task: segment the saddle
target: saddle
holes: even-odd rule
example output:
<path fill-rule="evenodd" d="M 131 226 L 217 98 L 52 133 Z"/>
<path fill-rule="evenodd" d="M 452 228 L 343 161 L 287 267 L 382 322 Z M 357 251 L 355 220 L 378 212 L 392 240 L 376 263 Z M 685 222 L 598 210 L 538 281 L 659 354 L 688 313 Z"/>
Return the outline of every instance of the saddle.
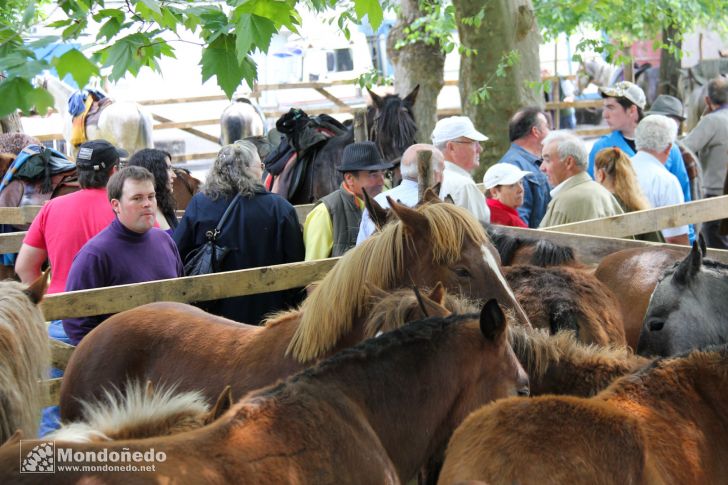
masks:
<path fill-rule="evenodd" d="M 267 156 L 264 162 L 266 172 L 265 185 L 268 190 L 291 200 L 302 185 L 309 166 L 318 152 L 330 138 L 346 133 L 346 127 L 334 118 L 324 114 L 311 118 L 302 110 L 293 108 L 276 122 L 276 128 L 282 135 L 281 142 L 277 148 Z"/>
<path fill-rule="evenodd" d="M 74 148 L 88 140 L 86 131 L 88 126 L 97 126 L 100 115 L 104 108 L 113 103 L 112 100 L 99 91 L 93 90 L 87 90 L 83 91 L 78 91 L 69 98 L 69 113 L 73 116 L 70 142 Z"/>

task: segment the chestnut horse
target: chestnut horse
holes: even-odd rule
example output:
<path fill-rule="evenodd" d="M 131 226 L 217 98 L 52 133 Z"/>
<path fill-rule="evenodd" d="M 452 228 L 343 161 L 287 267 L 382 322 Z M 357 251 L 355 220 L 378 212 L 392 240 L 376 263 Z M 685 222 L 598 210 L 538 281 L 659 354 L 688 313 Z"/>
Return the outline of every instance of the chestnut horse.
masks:
<path fill-rule="evenodd" d="M 164 452 L 166 460 L 155 462 L 155 473 L 69 472 L 47 475 L 30 474 L 22 478 L 30 483 L 100 481 L 107 483 L 148 483 L 171 482 L 200 483 L 403 483 L 412 478 L 428 457 L 444 446 L 455 427 L 474 409 L 495 399 L 528 393 L 527 378 L 508 343 L 506 319 L 496 300 L 489 300 L 479 314 L 430 319 L 414 323 L 348 349 L 285 381 L 250 393 L 211 425 L 166 437 L 96 443 L 55 442 L 56 449 L 71 448 L 74 454 L 106 450 L 109 455 L 126 450 L 132 453 L 152 448 Z M 18 479 L 19 451 L 30 459 L 35 458 L 33 448 L 43 441 L 21 443 L 12 442 L 0 448 L 0 483 Z M 64 459 L 58 454 L 55 466 L 60 466 Z"/>
<path fill-rule="evenodd" d="M 656 286 L 659 279 L 666 270 L 683 257 L 682 253 L 673 249 L 650 246 L 617 251 L 606 256 L 602 260 L 593 274 L 614 294 L 618 303 L 627 344 L 636 351 L 643 322 L 650 298 Z"/>
<path fill-rule="evenodd" d="M 18 429 L 33 437 L 37 432 L 42 404 L 45 400 L 44 390 L 41 380 L 45 378 L 50 361 L 50 354 L 44 317 L 37 305 L 42 298 L 47 286 L 48 274 L 47 271 L 28 287 L 14 281 L 0 281 L 0 443 L 5 442 Z"/>
<path fill-rule="evenodd" d="M 496 260 L 497 256 L 481 226 L 467 210 L 445 203 L 434 203 L 411 209 L 392 201 L 392 209 L 400 219 L 345 254 L 297 310 L 285 312 L 269 319 L 263 327 L 245 325 L 206 313 L 189 305 L 167 302 L 147 304 L 112 316 L 85 337 L 74 352 L 67 367 L 60 393 L 61 415 L 64 420 L 77 419 L 81 416 L 78 400 L 92 400 L 99 397 L 102 388 L 113 385 L 122 388 L 128 378 L 158 383 L 178 383 L 181 391 L 201 389 L 210 401 L 214 400 L 226 385 L 232 385 L 234 395 L 239 396 L 289 375 L 338 350 L 348 347 L 368 337 L 363 324 L 370 295 L 370 284 L 388 291 L 415 283 L 418 287 L 433 287 L 439 280 L 451 292 L 482 300 L 493 297 L 507 303 L 524 325 L 530 325 L 500 272 Z M 184 367 L 178 364 L 181 354 L 185 361 Z"/>
<path fill-rule="evenodd" d="M 725 405 L 728 394 L 728 350 L 722 346 L 694 352 L 678 358 L 660 360 L 631 375 L 623 377 L 595 396 L 587 399 L 561 396 L 546 396 L 529 399 L 506 399 L 485 407 L 469 416 L 455 432 L 448 446 L 445 463 L 439 482 L 444 485 L 479 479 L 490 484 L 537 484 L 541 485 L 575 483 L 614 484 L 691 484 L 724 483 L 728 474 L 728 438 L 728 409 Z"/>
<path fill-rule="evenodd" d="M 604 345 L 608 344 L 627 345 L 618 302 L 612 292 L 590 273 L 575 268 L 554 266 L 548 268 L 518 265 L 504 267 L 504 275 L 534 327 L 546 329 L 552 334 L 564 330 L 573 330 L 578 340 L 584 343 Z"/>

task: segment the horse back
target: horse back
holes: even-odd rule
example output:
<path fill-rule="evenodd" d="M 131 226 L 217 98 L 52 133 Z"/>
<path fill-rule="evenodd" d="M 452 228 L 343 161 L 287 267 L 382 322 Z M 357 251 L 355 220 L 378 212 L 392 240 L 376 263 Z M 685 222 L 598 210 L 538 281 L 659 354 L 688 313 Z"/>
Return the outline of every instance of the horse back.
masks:
<path fill-rule="evenodd" d="M 122 390 L 129 379 L 151 380 L 157 385 L 178 383 L 178 391 L 201 390 L 212 405 L 226 385 L 231 385 L 233 394 L 237 398 L 251 390 L 266 385 L 299 369 L 300 365 L 291 359 L 285 358 L 284 353 L 293 331 L 286 325 L 278 325 L 269 329 L 239 323 L 207 313 L 191 305 L 169 302 L 159 302 L 141 306 L 112 316 L 87 335 L 76 348 L 68 364 L 62 384 L 60 397 L 61 415 L 65 421 L 81 418 L 81 407 L 77 401 L 97 399 L 102 396 L 103 388 L 110 389 L 112 385 Z"/>
<path fill-rule="evenodd" d="M 455 432 L 450 440 L 439 484 L 452 484 L 469 480 L 481 480 L 490 484 L 533 484 L 556 485 L 568 483 L 622 484 L 644 483 L 645 448 L 638 422 L 620 410 L 602 402 L 565 396 L 547 396 L 529 399 L 511 398 L 488 405 L 470 415 Z M 600 446 L 605 440 L 609 446 Z"/>

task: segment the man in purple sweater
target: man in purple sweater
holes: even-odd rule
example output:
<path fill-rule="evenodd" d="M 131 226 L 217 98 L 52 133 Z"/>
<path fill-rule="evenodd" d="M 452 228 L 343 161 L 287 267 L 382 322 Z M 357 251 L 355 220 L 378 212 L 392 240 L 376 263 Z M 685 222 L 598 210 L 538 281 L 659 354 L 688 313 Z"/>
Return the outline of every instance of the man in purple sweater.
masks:
<path fill-rule="evenodd" d="M 77 254 L 71 266 L 66 285 L 65 291 L 82 290 L 179 277 L 183 275 L 183 266 L 175 243 L 166 232 L 155 227 L 156 202 L 153 175 L 146 169 L 136 166 L 129 166 L 115 173 L 107 183 L 107 194 L 116 216 L 110 225 L 86 243 Z M 68 319 L 63 321 L 64 328 L 71 342 L 76 346 L 83 337 L 110 315 L 99 315 L 88 317 Z"/>

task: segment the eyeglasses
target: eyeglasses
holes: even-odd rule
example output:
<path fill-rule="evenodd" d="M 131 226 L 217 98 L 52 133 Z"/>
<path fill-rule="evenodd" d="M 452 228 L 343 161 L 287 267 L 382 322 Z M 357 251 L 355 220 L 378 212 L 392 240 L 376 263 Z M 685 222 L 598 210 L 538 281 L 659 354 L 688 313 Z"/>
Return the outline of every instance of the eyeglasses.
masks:
<path fill-rule="evenodd" d="M 479 142 L 475 140 L 451 140 L 452 143 L 460 144 L 473 145 L 480 145 L 480 142 Z"/>

